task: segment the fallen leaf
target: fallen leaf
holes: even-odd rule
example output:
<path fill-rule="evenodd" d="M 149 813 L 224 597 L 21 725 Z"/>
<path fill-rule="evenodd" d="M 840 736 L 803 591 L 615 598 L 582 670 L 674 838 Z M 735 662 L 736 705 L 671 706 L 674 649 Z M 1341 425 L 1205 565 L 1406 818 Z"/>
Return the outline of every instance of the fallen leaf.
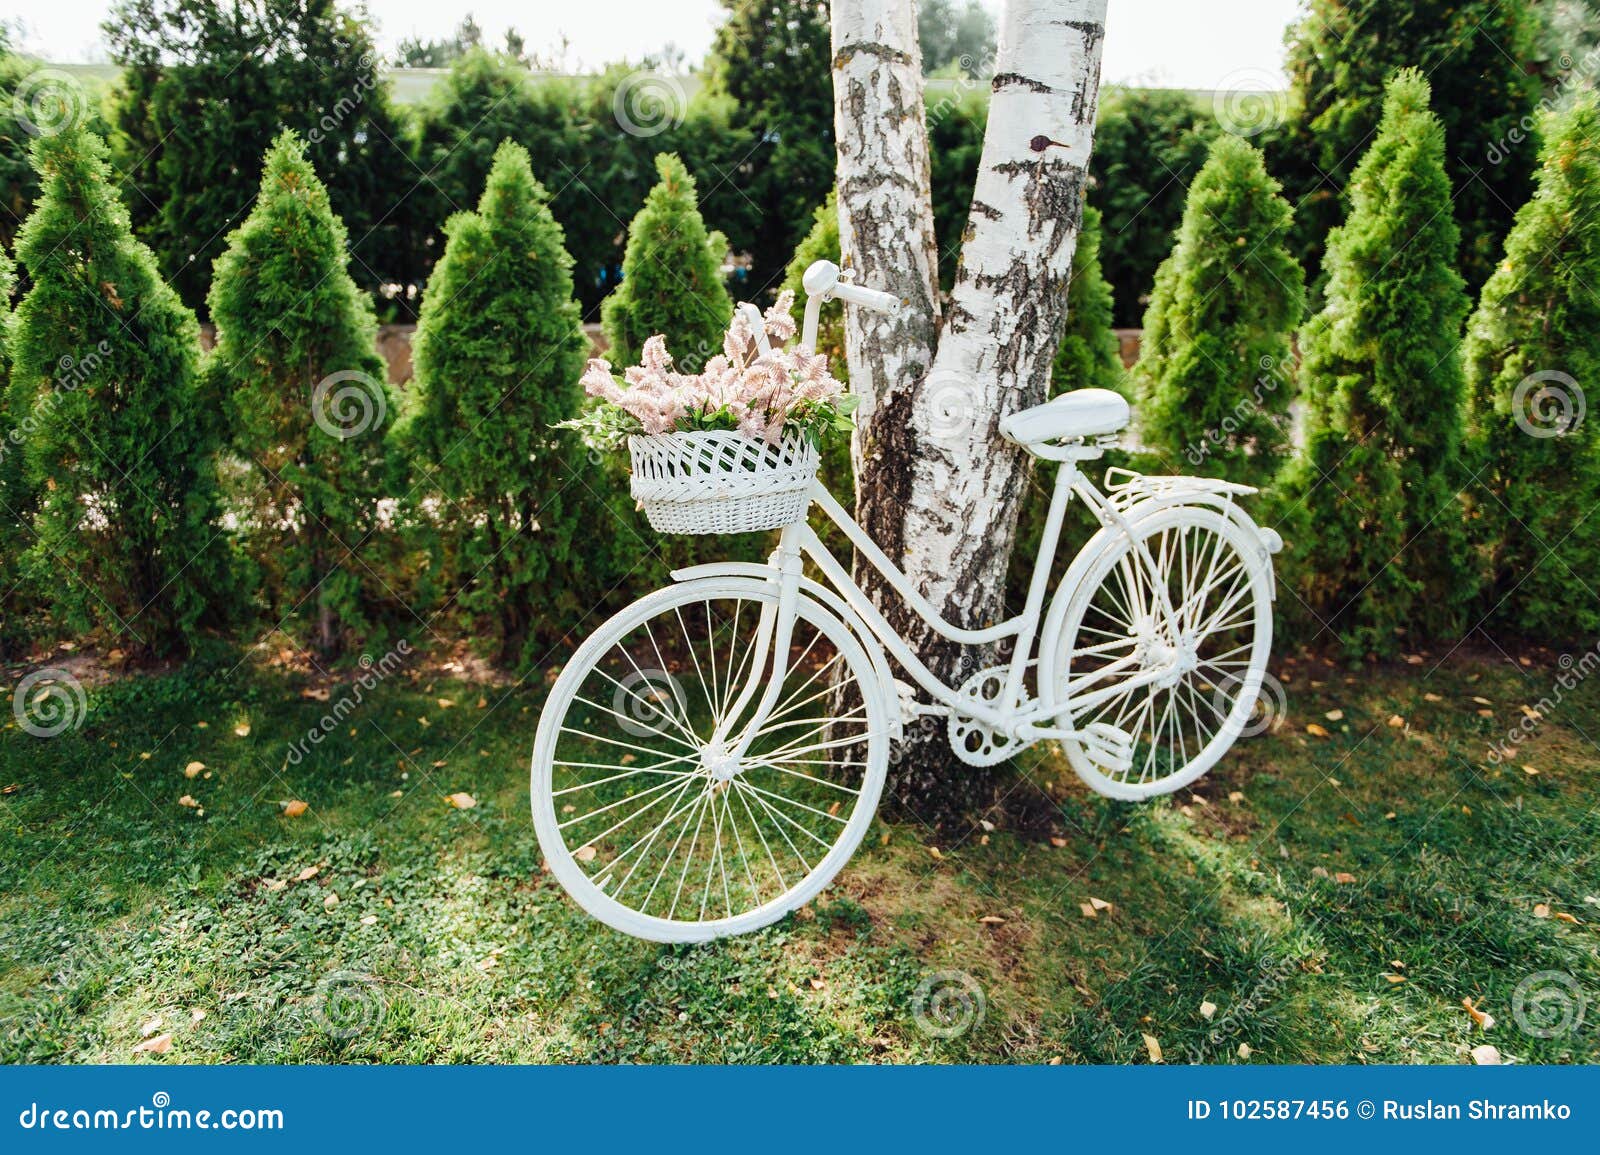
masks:
<path fill-rule="evenodd" d="M 1491 700 L 1481 696 L 1473 696 L 1471 700 L 1475 703 L 1482 706 L 1489 706 L 1493 705 Z"/>
<path fill-rule="evenodd" d="M 157 1032 L 163 1024 L 163 1020 L 160 1016 L 156 1016 L 140 1026 L 140 1035 L 147 1038 Z"/>
<path fill-rule="evenodd" d="M 1253 1052 L 1248 1044 L 1241 1042 L 1237 1050 L 1238 1057 L 1242 1060 L 1247 1060 Z"/>
<path fill-rule="evenodd" d="M 1424 660 L 1421 655 L 1413 654 L 1404 656 L 1406 663 L 1412 665 L 1422 665 Z"/>
<path fill-rule="evenodd" d="M 1387 720 L 1387 724 L 1392 728 L 1403 728 L 1405 724 L 1405 718 L 1398 714 L 1391 714 Z"/>
<path fill-rule="evenodd" d="M 398 789 L 391 792 L 389 796 L 395 798 L 400 798 L 404 796 L 404 791 Z"/>
<path fill-rule="evenodd" d="M 251 726 L 247 723 L 242 723 L 235 726 L 234 731 L 235 735 L 242 738 L 248 736 L 251 732 Z"/>
<path fill-rule="evenodd" d="M 1145 1032 L 1142 1036 L 1149 1059 L 1152 1063 L 1163 1063 L 1162 1051 L 1159 1041 L 1152 1035 Z"/>
<path fill-rule="evenodd" d="M 577 861 L 584 862 L 591 861 L 597 856 L 597 849 L 591 845 L 585 845 L 574 852 L 573 856 Z"/>
<path fill-rule="evenodd" d="M 206 769 L 205 763 L 197 761 L 190 761 L 184 768 L 183 772 L 185 777 L 191 779 L 195 778 Z"/>
<path fill-rule="evenodd" d="M 280 879 L 266 879 L 263 884 L 263 888 L 269 892 L 274 892 L 282 890 L 287 886 L 287 881 Z"/>
<path fill-rule="evenodd" d="M 425 728 L 431 727 L 431 723 L 426 716 L 419 716 L 417 719 L 418 724 Z"/>
<path fill-rule="evenodd" d="M 1520 767 L 1525 773 L 1531 776 L 1538 776 L 1540 772 L 1538 769 L 1530 765 L 1525 764 Z"/>
<path fill-rule="evenodd" d="M 1356 876 L 1348 872 L 1336 872 L 1333 876 L 1334 881 L 1339 884 L 1352 884 L 1356 882 Z"/>
<path fill-rule="evenodd" d="M 359 920 L 361 926 L 371 926 L 376 924 L 378 920 L 376 915 L 368 915 L 363 917 Z"/>
<path fill-rule="evenodd" d="M 207 1012 L 198 1008 L 191 1009 L 191 1024 L 197 1024 L 202 1021 L 206 1016 Z"/>
<path fill-rule="evenodd" d="M 944 856 L 937 846 L 929 846 L 927 849 L 930 856 L 937 861 L 942 861 Z"/>
<path fill-rule="evenodd" d="M 1402 975 L 1396 974 L 1392 973 L 1385 973 L 1384 978 L 1392 984 L 1400 984 L 1406 982 L 1406 977 Z"/>
<path fill-rule="evenodd" d="M 1212 1020 L 1218 1008 L 1217 1005 L 1205 999 L 1200 1005 L 1199 1012 L 1202 1017 L 1208 1021 Z"/>
<path fill-rule="evenodd" d="M 1434 703 L 1442 702 L 1444 699 L 1440 695 L 1430 692 L 1424 694 L 1424 699 L 1429 702 Z"/>
<path fill-rule="evenodd" d="M 984 925 L 1001 925 L 1006 922 L 1006 918 L 996 915 L 984 915 L 978 921 Z"/>
<path fill-rule="evenodd" d="M 1068 841 L 1064 838 L 1057 836 L 1051 836 L 1049 841 L 1054 848 L 1064 848 L 1068 846 Z"/>
<path fill-rule="evenodd" d="M 1494 713 L 1493 709 L 1483 708 L 1476 711 L 1477 715 L 1484 718 L 1494 718 Z"/>
<path fill-rule="evenodd" d="M 1464 997 L 1461 1001 L 1463 1006 L 1467 1011 L 1474 1022 L 1480 1029 L 1486 1031 L 1495 1025 L 1494 1017 L 1474 1006 L 1474 1001 L 1468 997 Z"/>
<path fill-rule="evenodd" d="M 1344 716 L 1342 709 L 1335 708 L 1328 711 L 1324 714 L 1326 720 L 1336 722 L 1342 720 Z"/>
<path fill-rule="evenodd" d="M 1406 964 L 1400 960 L 1391 960 L 1389 965 L 1397 970 L 1401 970 L 1405 969 Z"/>
<path fill-rule="evenodd" d="M 1235 790 L 1228 793 L 1228 802 L 1236 804 L 1243 802 L 1245 798 L 1243 792 Z"/>
<path fill-rule="evenodd" d="M 1308 723 L 1305 728 L 1307 733 L 1317 737 L 1327 738 L 1331 736 L 1329 731 L 1320 725 L 1315 723 Z"/>
<path fill-rule="evenodd" d="M 189 808 L 198 808 L 201 804 L 189 794 L 184 794 L 178 801 L 178 805 Z"/>
<path fill-rule="evenodd" d="M 447 709 L 452 708 L 456 705 L 455 701 L 449 698 L 442 697 L 437 699 L 437 705 L 442 709 Z"/>
<path fill-rule="evenodd" d="M 303 882 L 309 880 L 317 875 L 320 871 L 320 865 L 313 865 L 302 869 L 295 877 L 295 881 Z"/>
<path fill-rule="evenodd" d="M 464 810 L 474 808 L 477 804 L 476 799 L 467 792 L 457 792 L 445 797 L 446 803 L 455 808 Z"/>
<path fill-rule="evenodd" d="M 1087 902 L 1079 903 L 1082 914 L 1088 918 L 1098 918 L 1097 912 L 1093 906 Z"/>
<path fill-rule="evenodd" d="M 1472 1049 L 1470 1053 L 1475 1065 L 1501 1065 L 1501 1056 L 1497 1048 L 1489 1044 L 1484 1044 Z"/>
<path fill-rule="evenodd" d="M 1098 911 L 1109 911 L 1114 907 L 1111 902 L 1092 896 L 1089 899 L 1090 904 Z"/>
<path fill-rule="evenodd" d="M 172 1033 L 164 1033 L 139 1043 L 132 1049 L 136 1053 L 140 1052 L 158 1054 L 165 1054 L 170 1050 L 173 1039 Z"/>
<path fill-rule="evenodd" d="M 321 702 L 325 702 L 329 700 L 330 696 L 330 690 L 326 688 L 308 688 L 302 691 L 302 697 Z"/>
<path fill-rule="evenodd" d="M 338 893 L 335 891 L 329 891 L 323 902 L 325 910 L 331 911 L 339 904 L 340 900 Z"/>
<path fill-rule="evenodd" d="M 816 991 L 820 991 L 826 989 L 826 982 L 824 978 L 812 976 L 808 981 L 811 988 Z"/>
<path fill-rule="evenodd" d="M 1577 925 L 1579 921 L 1576 917 L 1566 912 L 1554 912 L 1551 917 L 1555 920 Z"/>
<path fill-rule="evenodd" d="M 1548 919 L 1551 915 L 1551 910 L 1548 904 L 1542 903 L 1537 903 L 1533 908 L 1533 916 L 1537 919 Z"/>
<path fill-rule="evenodd" d="M 294 818 L 302 815 L 308 810 L 308 804 L 302 800 L 296 799 L 291 799 L 280 804 L 281 811 L 285 817 Z"/>

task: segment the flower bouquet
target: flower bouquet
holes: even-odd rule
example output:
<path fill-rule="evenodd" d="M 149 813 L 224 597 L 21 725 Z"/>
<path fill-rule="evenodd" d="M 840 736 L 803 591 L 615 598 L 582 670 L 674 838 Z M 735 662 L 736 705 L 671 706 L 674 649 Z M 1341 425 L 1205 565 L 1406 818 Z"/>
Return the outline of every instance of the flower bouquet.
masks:
<path fill-rule="evenodd" d="M 785 348 L 796 332 L 787 291 L 761 318 L 760 333 L 743 310 L 734 315 L 720 354 L 710 358 L 698 375 L 678 372 L 660 334 L 645 342 L 641 364 L 627 369 L 620 385 L 605 359 L 591 359 L 581 382 L 600 402 L 565 426 L 577 429 L 590 446 L 607 450 L 628 446 L 632 464 L 631 491 L 657 531 L 679 533 L 735 533 L 777 528 L 804 518 L 820 460 L 818 441 L 830 432 L 850 430 L 857 399 L 830 373 L 827 358 L 802 348 Z"/>

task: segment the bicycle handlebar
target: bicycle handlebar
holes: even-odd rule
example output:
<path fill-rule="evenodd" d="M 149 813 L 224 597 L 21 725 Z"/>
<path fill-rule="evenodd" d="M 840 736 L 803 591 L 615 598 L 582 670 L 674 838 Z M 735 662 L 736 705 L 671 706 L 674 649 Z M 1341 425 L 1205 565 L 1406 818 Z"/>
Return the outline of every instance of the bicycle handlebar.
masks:
<path fill-rule="evenodd" d="M 883 313 L 892 314 L 899 310 L 901 303 L 899 298 L 889 293 L 841 282 L 835 285 L 828 296 L 851 304 Z"/>

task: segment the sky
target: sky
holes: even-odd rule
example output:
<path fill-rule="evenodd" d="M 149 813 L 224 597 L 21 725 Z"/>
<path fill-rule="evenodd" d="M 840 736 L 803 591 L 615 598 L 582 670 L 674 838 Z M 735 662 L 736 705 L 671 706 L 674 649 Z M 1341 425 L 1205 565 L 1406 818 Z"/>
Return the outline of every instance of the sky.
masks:
<path fill-rule="evenodd" d="M 1301 0 L 1229 0 L 1224 4 L 1199 3 L 1195 0 L 1110 0 L 1103 68 L 1105 82 L 1203 89 L 1274 89 L 1282 86 L 1283 29 L 1295 16 Z M 445 36 L 469 10 L 488 35 L 497 40 L 507 25 L 518 27 L 533 51 L 546 52 L 564 36 L 570 44 L 568 59 L 580 69 L 619 59 L 637 59 L 673 42 L 694 62 L 703 57 L 723 9 L 717 0 L 464 0 L 369 0 L 367 8 L 378 24 L 380 48 L 389 51 L 400 39 L 414 35 L 427 39 Z M 58 62 L 93 62 L 106 58 L 98 30 L 112 0 L 26 0 L 0 0 L 0 21 L 22 26 L 21 45 L 28 51 Z M 998 11 L 1000 0 L 988 4 Z"/>

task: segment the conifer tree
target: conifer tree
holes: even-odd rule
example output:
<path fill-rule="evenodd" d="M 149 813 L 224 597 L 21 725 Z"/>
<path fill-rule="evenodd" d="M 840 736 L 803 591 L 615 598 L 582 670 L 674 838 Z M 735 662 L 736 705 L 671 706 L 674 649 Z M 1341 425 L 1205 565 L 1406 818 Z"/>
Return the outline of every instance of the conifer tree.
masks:
<path fill-rule="evenodd" d="M 619 528 L 601 494 L 609 483 L 585 458 L 570 432 L 551 427 L 578 414 L 584 397 L 578 383 L 589 349 L 574 292 L 571 259 L 525 148 L 506 140 L 495 156 L 477 212 L 456 213 L 446 225 L 447 245 L 430 278 L 423 301 L 414 348 L 415 375 L 395 437 L 412 451 L 422 468 L 421 486 L 441 494 L 446 555 L 452 559 L 454 596 L 480 632 L 496 639 L 501 664 L 525 667 L 587 611 L 607 585 Z"/>
<path fill-rule="evenodd" d="M 308 621 L 311 638 L 323 656 L 336 656 L 368 626 L 382 587 L 370 560 L 382 489 L 383 431 L 392 405 L 383 364 L 374 349 L 376 325 L 370 304 L 347 273 L 346 232 L 294 133 L 285 130 L 268 150 L 256 204 L 217 262 L 208 302 L 218 337 L 209 365 L 210 386 L 223 403 L 235 447 L 251 467 L 243 497 L 256 505 L 245 535 L 250 552 L 263 569 L 274 619 Z"/>
<path fill-rule="evenodd" d="M 1141 402 L 1141 435 L 1177 467 L 1248 484 L 1262 484 L 1277 471 L 1288 448 L 1288 430 L 1290 334 L 1302 318 L 1305 297 L 1302 270 L 1287 248 L 1292 212 L 1256 149 L 1240 137 L 1224 134 L 1211 145 L 1208 159 L 1190 187 L 1176 246 L 1158 270 L 1134 375 Z"/>
<path fill-rule="evenodd" d="M 29 609 L 22 582 L 21 555 L 32 534 L 33 498 L 24 473 L 21 447 L 23 434 L 11 419 L 9 393 L 11 358 L 9 325 L 15 281 L 14 265 L 4 247 L 0 245 L 0 659 L 9 657 L 25 640 L 24 620 Z"/>
<path fill-rule="evenodd" d="M 1594 515 L 1600 503 L 1600 439 L 1593 414 L 1585 416 L 1585 391 L 1600 381 L 1600 156 L 1600 98 L 1586 92 L 1566 111 L 1547 119 L 1535 195 L 1517 214 L 1502 262 L 1486 284 L 1468 331 L 1465 354 L 1471 399 L 1471 434 L 1480 471 L 1475 532 L 1487 552 L 1486 610 L 1495 624 L 1546 639 L 1591 638 L 1600 627 L 1600 605 L 1590 591 L 1600 573 L 1600 526 Z"/>
<path fill-rule="evenodd" d="M 623 282 L 602 305 L 602 323 L 610 348 L 606 358 L 618 368 L 637 364 L 644 342 L 655 333 L 663 334 L 678 366 L 686 371 L 698 371 L 707 359 L 719 351 L 732 315 L 732 304 L 720 271 L 726 245 L 720 234 L 708 233 L 697 206 L 695 182 L 676 155 L 662 154 L 655 158 L 659 179 L 630 225 L 623 265 Z"/>
<path fill-rule="evenodd" d="M 1416 70 L 1403 70 L 1390 82 L 1377 137 L 1352 178 L 1350 218 L 1329 236 L 1327 303 L 1302 332 L 1302 373 L 1307 401 L 1307 443 L 1278 486 L 1276 517 L 1289 550 L 1283 569 L 1295 595 L 1278 603 L 1313 634 L 1318 622 L 1330 628 L 1351 655 L 1392 653 L 1405 634 L 1442 638 L 1457 630 L 1474 589 L 1461 505 L 1464 381 L 1457 343 L 1468 304 L 1455 263 L 1458 229 L 1450 213 L 1450 183 L 1444 167 L 1443 129 L 1429 107 L 1429 85 Z"/>
<path fill-rule="evenodd" d="M 157 275 L 152 252 L 131 237 L 128 214 L 117 196 L 101 139 L 77 126 L 35 140 L 30 155 L 41 182 L 40 202 L 19 233 L 18 254 L 32 284 L 10 323 L 12 369 L 8 409 L 37 501 L 36 532 L 25 559 L 36 587 L 45 593 L 57 625 L 76 630 L 97 630 L 135 662 L 187 654 L 207 610 L 218 605 L 228 576 L 227 544 L 217 528 L 216 423 L 203 413 L 197 388 L 199 335 L 195 318 Z"/>
<path fill-rule="evenodd" d="M 1113 330 L 1114 301 L 1111 287 L 1101 265 L 1102 216 L 1098 209 L 1085 204 L 1068 287 L 1065 327 L 1052 368 L 1052 388 L 1054 392 L 1093 387 L 1123 392 L 1125 374 L 1118 340 Z"/>

